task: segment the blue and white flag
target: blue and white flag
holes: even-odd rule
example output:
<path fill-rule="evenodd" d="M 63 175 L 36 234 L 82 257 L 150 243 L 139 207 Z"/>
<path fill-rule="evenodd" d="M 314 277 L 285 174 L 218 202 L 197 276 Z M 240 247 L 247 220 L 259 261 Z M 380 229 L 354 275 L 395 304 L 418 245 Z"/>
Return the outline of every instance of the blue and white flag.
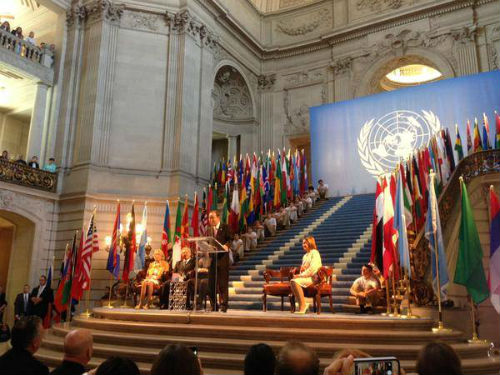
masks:
<path fill-rule="evenodd" d="M 401 174 L 401 168 L 398 168 L 397 184 L 395 205 L 394 227 L 398 233 L 398 244 L 399 260 L 401 269 L 405 271 L 410 279 L 411 277 L 411 272 L 407 231 L 406 226 L 407 228 L 405 213 L 404 201 L 403 182 L 403 178 Z"/>
<path fill-rule="evenodd" d="M 135 260 L 134 269 L 136 273 L 144 268 L 145 260 L 145 247 L 147 243 L 147 206 L 145 205 L 143 210 L 142 219 L 142 223 L 143 231 L 141 235 L 138 251 Z"/>
<path fill-rule="evenodd" d="M 437 245 L 439 272 L 441 291 L 441 298 L 446 301 L 447 297 L 447 290 L 449 282 L 449 278 L 444 250 L 441 227 L 434 182 L 435 174 L 433 171 L 429 176 L 429 191 L 428 206 L 425 230 L 425 237 L 428 239 L 430 248 L 431 256 L 432 278 L 433 288 L 435 293 L 438 294 L 437 281 L 435 249 Z"/>

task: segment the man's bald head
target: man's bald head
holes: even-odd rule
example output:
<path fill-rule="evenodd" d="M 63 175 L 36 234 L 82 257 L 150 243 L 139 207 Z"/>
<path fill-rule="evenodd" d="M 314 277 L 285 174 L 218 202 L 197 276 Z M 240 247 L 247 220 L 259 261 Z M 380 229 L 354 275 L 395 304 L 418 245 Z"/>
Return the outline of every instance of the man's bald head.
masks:
<path fill-rule="evenodd" d="M 316 353 L 310 348 L 304 344 L 299 342 L 288 342 L 281 350 L 278 356 L 276 372 L 279 375 L 317 375 L 319 372 L 319 361 Z"/>
<path fill-rule="evenodd" d="M 65 359 L 85 365 L 90 361 L 92 355 L 93 345 L 93 339 L 92 335 L 90 331 L 85 329 L 77 329 L 71 331 L 65 336 L 64 343 L 64 349 Z"/>

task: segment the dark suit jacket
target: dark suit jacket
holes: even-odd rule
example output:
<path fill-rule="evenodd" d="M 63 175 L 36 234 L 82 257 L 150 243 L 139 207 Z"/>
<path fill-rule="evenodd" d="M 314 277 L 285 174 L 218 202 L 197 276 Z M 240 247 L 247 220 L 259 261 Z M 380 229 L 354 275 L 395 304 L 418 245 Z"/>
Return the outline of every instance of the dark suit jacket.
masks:
<path fill-rule="evenodd" d="M 16 297 L 14 305 L 15 311 L 15 315 L 21 316 L 25 316 L 30 315 L 31 308 L 32 304 L 31 299 L 31 294 L 28 295 L 28 300 L 27 309 L 25 310 L 24 306 L 24 302 L 23 293 L 19 293 Z"/>
<path fill-rule="evenodd" d="M 216 240 L 222 245 L 227 245 L 229 246 L 231 240 L 230 231 L 228 225 L 225 224 L 221 222 L 216 236 L 213 235 L 214 231 L 213 232 L 213 227 L 209 226 L 207 235 L 210 236 L 215 237 Z M 219 253 L 218 255 L 218 259 L 220 259 L 226 256 L 228 256 L 228 253 Z M 216 247 L 219 249 L 219 245 L 217 243 Z"/>
<path fill-rule="evenodd" d="M 195 258 L 191 258 L 185 263 L 181 260 L 177 262 L 174 269 L 174 273 L 178 273 L 183 275 L 184 276 L 184 280 L 186 281 L 194 276 L 195 262 Z"/>
<path fill-rule="evenodd" d="M 4 355 L 0 357 L 0 368 L 2 374 L 15 375 L 49 375 L 49 368 L 39 361 L 29 352 L 25 350 L 11 349 L 4 354 Z"/>
<path fill-rule="evenodd" d="M 47 313 L 48 308 L 48 304 L 53 302 L 53 293 L 52 289 L 46 286 L 41 295 L 42 301 L 40 303 L 31 305 L 31 314 L 39 316 L 43 319 Z M 39 287 L 35 287 L 32 292 L 30 297 L 37 297 Z"/>
<path fill-rule="evenodd" d="M 60 366 L 59 366 L 50 373 L 50 375 L 80 375 L 84 373 L 86 371 L 83 365 L 80 364 L 75 362 L 64 360 Z"/>

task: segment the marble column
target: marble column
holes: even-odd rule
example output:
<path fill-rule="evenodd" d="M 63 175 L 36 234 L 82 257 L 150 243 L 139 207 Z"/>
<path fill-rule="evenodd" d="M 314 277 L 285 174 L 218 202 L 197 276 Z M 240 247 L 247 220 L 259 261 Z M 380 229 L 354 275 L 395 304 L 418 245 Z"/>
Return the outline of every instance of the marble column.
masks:
<path fill-rule="evenodd" d="M 237 152 L 237 140 L 238 136 L 235 136 L 227 135 L 228 143 L 228 156 L 229 160 L 233 160 L 231 159 L 236 155 L 238 159 Z"/>
<path fill-rule="evenodd" d="M 474 74 L 479 72 L 478 52 L 476 42 L 476 29 L 474 28 L 463 27 L 462 29 L 452 32 L 452 36 L 455 40 L 455 54 L 458 64 L 458 73 L 460 76 Z"/>
<path fill-rule="evenodd" d="M 48 89 L 48 85 L 38 81 L 36 90 L 35 99 L 31 116 L 30 128 L 25 159 L 28 160 L 33 156 L 38 156 L 41 161 L 42 144 L 45 124 Z"/>

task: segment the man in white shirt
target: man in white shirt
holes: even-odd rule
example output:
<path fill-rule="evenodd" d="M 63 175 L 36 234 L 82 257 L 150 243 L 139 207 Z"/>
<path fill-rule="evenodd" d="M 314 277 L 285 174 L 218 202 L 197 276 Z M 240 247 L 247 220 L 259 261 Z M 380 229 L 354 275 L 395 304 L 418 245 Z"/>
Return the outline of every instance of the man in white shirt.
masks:
<path fill-rule="evenodd" d="M 244 248 L 245 252 L 255 249 L 257 246 L 257 235 L 253 230 L 251 227 L 248 227 L 247 231 L 248 232 L 242 235 L 244 242 Z"/>
<path fill-rule="evenodd" d="M 370 264 L 365 264 L 362 268 L 361 272 L 362 276 L 355 280 L 350 290 L 351 295 L 355 296 L 357 304 L 361 307 L 359 313 L 363 314 L 369 311 L 369 312 L 373 313 L 372 307 L 378 305 L 379 301 L 379 291 L 381 287 L 378 279 L 374 276 L 373 272 L 373 268 Z"/>
<path fill-rule="evenodd" d="M 265 228 L 268 230 L 271 236 L 275 236 L 276 234 L 277 226 L 277 222 L 275 218 L 270 214 L 269 214 L 264 221 Z"/>
<path fill-rule="evenodd" d="M 244 247 L 243 242 L 240 238 L 238 234 L 235 234 L 232 242 L 231 243 L 231 249 L 234 255 L 237 255 L 240 260 L 244 255 Z"/>
<path fill-rule="evenodd" d="M 328 189 L 328 185 L 324 183 L 322 179 L 321 178 L 318 182 L 318 187 L 317 189 L 319 196 L 320 199 L 327 199 Z"/>

